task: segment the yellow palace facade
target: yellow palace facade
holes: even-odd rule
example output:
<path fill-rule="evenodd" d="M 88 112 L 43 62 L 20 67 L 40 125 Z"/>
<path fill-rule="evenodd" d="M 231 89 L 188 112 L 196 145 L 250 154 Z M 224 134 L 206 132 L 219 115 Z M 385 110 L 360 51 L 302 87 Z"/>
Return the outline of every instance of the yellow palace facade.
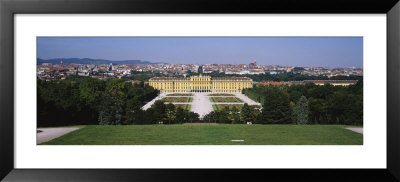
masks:
<path fill-rule="evenodd" d="M 213 78 L 209 76 L 203 76 L 193 76 L 189 78 L 160 77 L 154 77 L 149 80 L 149 85 L 157 89 L 161 92 L 241 92 L 245 88 L 251 88 L 253 84 L 252 79 L 245 77 L 217 77 Z"/>

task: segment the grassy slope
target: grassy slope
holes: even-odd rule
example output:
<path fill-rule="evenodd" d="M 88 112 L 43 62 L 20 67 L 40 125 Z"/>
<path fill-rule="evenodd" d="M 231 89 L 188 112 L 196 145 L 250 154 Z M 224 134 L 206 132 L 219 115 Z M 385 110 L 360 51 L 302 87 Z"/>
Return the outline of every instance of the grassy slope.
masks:
<path fill-rule="evenodd" d="M 363 145 L 363 135 L 345 129 L 345 126 L 331 125 L 241 125 L 220 124 L 216 125 L 137 125 L 115 126 L 88 126 L 42 144 L 81 145 L 199 145 L 228 145 L 232 144 L 257 145 Z M 230 140 L 246 140 L 243 142 L 233 142 Z"/>

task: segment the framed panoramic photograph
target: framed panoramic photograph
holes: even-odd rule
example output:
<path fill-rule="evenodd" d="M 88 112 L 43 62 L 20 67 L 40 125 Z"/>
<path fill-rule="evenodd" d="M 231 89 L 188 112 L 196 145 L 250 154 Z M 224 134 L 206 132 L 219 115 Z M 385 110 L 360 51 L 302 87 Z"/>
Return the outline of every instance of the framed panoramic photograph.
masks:
<path fill-rule="evenodd" d="M 360 181 L 400 181 L 399 134 L 399 57 L 400 43 L 399 28 L 400 6 L 397 1 L 380 2 L 376 1 L 330 1 L 325 3 L 310 1 L 300 3 L 287 1 L 215 2 L 147 1 L 38 1 L 1 1 L 1 64 L 0 79 L 2 87 L 0 101 L 1 168 L 0 179 L 7 181 L 184 181 L 191 179 L 198 181 L 220 181 L 229 177 L 250 181 L 265 179 L 276 181 L 338 181 L 343 180 Z"/>

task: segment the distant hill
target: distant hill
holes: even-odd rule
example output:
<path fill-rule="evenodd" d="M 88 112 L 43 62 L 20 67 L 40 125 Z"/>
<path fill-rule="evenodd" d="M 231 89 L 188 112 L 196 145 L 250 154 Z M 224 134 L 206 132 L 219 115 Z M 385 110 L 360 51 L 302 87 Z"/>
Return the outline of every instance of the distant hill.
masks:
<path fill-rule="evenodd" d="M 39 65 L 43 63 L 49 63 L 56 64 L 60 64 L 61 59 L 64 65 L 65 64 L 111 64 L 109 63 L 118 64 L 160 64 L 160 62 L 153 63 L 148 61 L 134 60 L 124 60 L 116 61 L 101 59 L 81 58 L 63 58 L 47 59 L 43 59 L 37 58 L 37 64 Z"/>

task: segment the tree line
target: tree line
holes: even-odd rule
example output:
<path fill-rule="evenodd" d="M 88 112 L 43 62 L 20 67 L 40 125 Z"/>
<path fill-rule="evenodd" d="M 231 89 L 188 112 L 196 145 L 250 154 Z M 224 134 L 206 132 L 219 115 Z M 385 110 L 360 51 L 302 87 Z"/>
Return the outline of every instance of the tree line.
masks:
<path fill-rule="evenodd" d="M 252 99 L 259 102 L 264 106 L 258 118 L 258 123 L 268 124 L 266 123 L 286 124 L 290 123 L 307 124 L 336 124 L 359 125 L 363 125 L 363 82 L 358 80 L 357 84 L 348 86 L 333 86 L 329 84 L 321 86 L 313 84 L 285 86 L 257 86 L 253 88 L 248 88 L 243 90 L 243 93 Z"/>
<path fill-rule="evenodd" d="M 37 80 L 37 122 L 38 126 L 56 126 L 77 125 L 100 124 L 128 124 L 130 121 L 130 113 L 131 109 L 141 108 L 144 104 L 157 96 L 159 91 L 143 83 L 133 85 L 124 79 L 113 79 L 106 81 L 88 77 L 71 76 L 64 80 L 54 81 L 47 81 Z"/>

